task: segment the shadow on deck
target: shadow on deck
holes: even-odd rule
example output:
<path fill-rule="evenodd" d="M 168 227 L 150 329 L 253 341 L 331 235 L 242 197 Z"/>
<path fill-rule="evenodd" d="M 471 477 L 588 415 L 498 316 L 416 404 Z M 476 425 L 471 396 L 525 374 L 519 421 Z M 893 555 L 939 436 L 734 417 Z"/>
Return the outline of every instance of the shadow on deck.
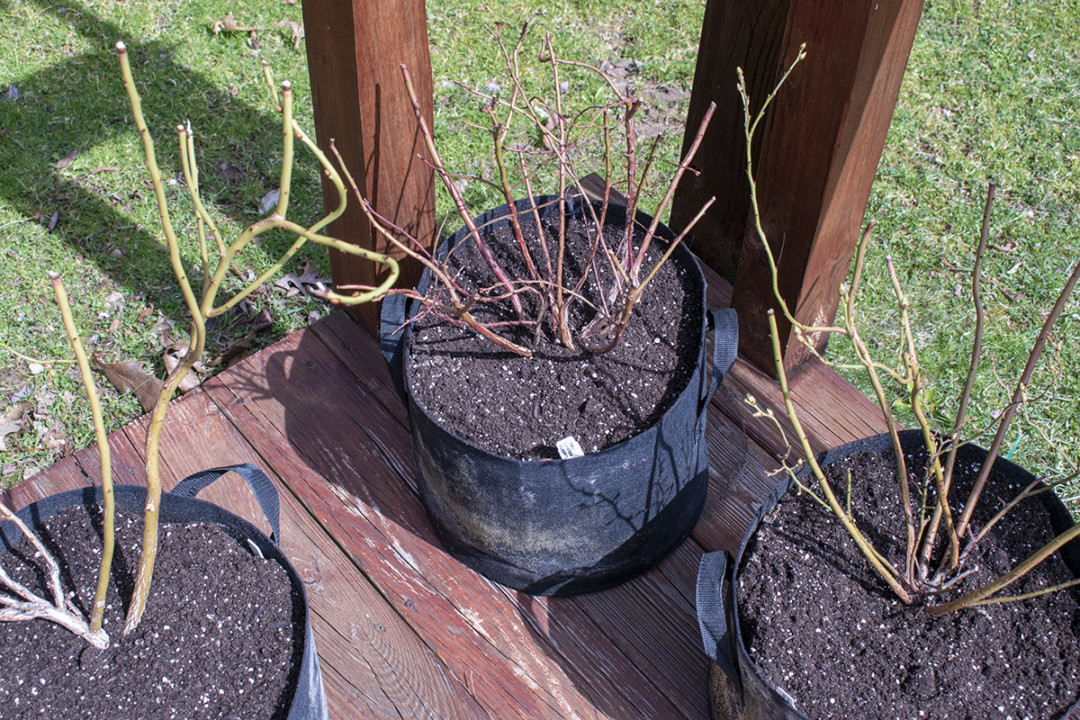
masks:
<path fill-rule="evenodd" d="M 375 339 L 341 312 L 258 353 L 175 402 L 163 442 L 165 487 L 204 467 L 246 462 L 258 464 L 277 482 L 282 498 L 282 547 L 307 585 L 332 718 L 649 718 L 706 718 L 708 661 L 701 648 L 694 608 L 695 571 L 702 552 L 733 547 L 741 538 L 756 503 L 775 483 L 766 472 L 779 445 L 774 429 L 748 416 L 739 399 L 751 392 L 768 407 L 779 405 L 774 384 L 740 360 L 710 406 L 708 438 L 711 466 L 709 500 L 692 538 L 647 575 L 607 591 L 565 598 L 535 598 L 492 584 L 443 553 L 416 495 L 405 409 L 395 394 Z M 793 384 L 808 415 L 813 442 L 821 449 L 880 431 L 881 421 L 869 401 L 820 363 L 801 368 Z M 49 494 L 98 480 L 97 451 L 90 447 L 10 490 L 8 499 L 17 508 Z M 141 483 L 143 419 L 110 436 L 117 482 Z M 201 495 L 248 519 L 260 517 L 242 481 L 231 478 Z M 727 305 L 731 288 L 706 269 L 712 305 Z"/>

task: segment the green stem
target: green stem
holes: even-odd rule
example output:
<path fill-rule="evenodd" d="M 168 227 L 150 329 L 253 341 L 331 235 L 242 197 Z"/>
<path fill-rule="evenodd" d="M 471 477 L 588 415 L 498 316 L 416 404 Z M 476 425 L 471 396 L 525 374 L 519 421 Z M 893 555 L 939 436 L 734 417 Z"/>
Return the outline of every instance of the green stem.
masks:
<path fill-rule="evenodd" d="M 184 361 L 176 370 L 184 373 L 173 373 L 158 399 L 147 434 L 146 461 L 147 495 L 144 513 L 144 527 L 142 551 L 135 583 L 135 589 L 125 623 L 124 634 L 130 633 L 138 624 L 144 611 L 153 572 L 158 543 L 157 532 L 159 517 L 161 492 L 159 450 L 161 427 L 171 397 L 183 376 L 194 362 L 194 355 L 190 350 Z M 157 164 L 153 142 L 141 109 L 141 100 L 135 85 L 124 42 L 117 42 L 117 48 L 123 81 L 132 109 L 135 124 L 142 140 L 146 165 L 150 174 L 168 247 L 170 262 L 182 294 L 193 319 L 193 339 L 204 335 L 199 303 L 189 283 L 179 252 L 179 244 L 170 219 L 163 182 Z"/>
<path fill-rule="evenodd" d="M 785 406 L 786 413 L 798 438 L 804 456 L 832 512 L 838 519 L 874 570 L 902 602 L 910 605 L 914 599 L 898 580 L 899 574 L 868 541 L 849 516 L 845 513 L 830 484 L 818 462 L 797 414 L 784 367 L 779 335 L 774 311 L 770 309 L 768 315 L 775 363 L 782 396 Z"/>
<path fill-rule="evenodd" d="M 1075 266 L 1060 293 L 1037 338 L 1016 386 L 1011 401 L 1002 414 L 998 428 L 979 476 L 966 501 L 956 531 L 958 536 L 963 537 L 990 473 L 995 463 L 1014 414 L 1023 401 L 1026 389 L 1047 341 L 1056 322 L 1080 278 L 1080 261 Z"/>
<path fill-rule="evenodd" d="M 929 614 L 935 615 L 966 607 L 982 604 L 984 600 L 1003 589 L 1022 577 L 1033 568 L 1045 560 L 1067 543 L 1080 536 L 1080 523 L 1076 523 L 1070 528 L 1057 536 L 1009 572 L 984 586 L 950 602 L 927 609 Z"/>
<path fill-rule="evenodd" d="M 100 464 L 104 512 L 102 531 L 103 542 L 102 555 L 99 565 L 98 580 L 91 611 L 89 631 L 92 635 L 103 632 L 102 627 L 108 586 L 115 545 L 115 501 L 111 467 L 110 450 L 100 402 L 88 358 L 75 325 L 67 293 L 58 274 L 49 272 L 49 274 L 68 338 L 76 356 L 81 378 L 90 404 Z"/>

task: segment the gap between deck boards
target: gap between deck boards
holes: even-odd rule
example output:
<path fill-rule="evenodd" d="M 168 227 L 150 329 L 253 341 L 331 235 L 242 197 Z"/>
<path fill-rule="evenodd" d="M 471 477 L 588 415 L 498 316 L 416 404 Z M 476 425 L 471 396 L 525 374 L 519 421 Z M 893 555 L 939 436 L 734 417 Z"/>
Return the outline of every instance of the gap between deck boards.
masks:
<path fill-rule="evenodd" d="M 282 496 L 283 546 L 307 584 L 333 718 L 706 718 L 708 661 L 701 650 L 693 608 L 697 561 L 705 550 L 736 547 L 759 499 L 777 482 L 768 474 L 783 446 L 775 427 L 749 417 L 742 400 L 748 392 L 774 407 L 779 398 L 773 381 L 739 360 L 709 410 L 710 492 L 702 518 L 689 541 L 649 574 L 608 591 L 568 598 L 533 598 L 496 586 L 457 563 L 440 549 L 416 495 L 405 411 L 391 384 L 375 340 L 340 312 L 252 356 L 175 402 L 162 446 L 167 486 L 209 463 L 255 462 L 275 478 Z M 821 363 L 810 363 L 796 373 L 794 383 L 815 447 L 823 449 L 880 430 L 872 404 Z M 97 450 L 88 447 L 6 493 L 17 507 L 50 493 L 98 480 Z M 109 436 L 118 482 L 141 482 L 142 419 Z M 257 515 L 244 484 L 234 480 L 208 493 L 208 498 L 252 520 Z M 706 268 L 712 305 L 725 305 L 731 289 Z"/>

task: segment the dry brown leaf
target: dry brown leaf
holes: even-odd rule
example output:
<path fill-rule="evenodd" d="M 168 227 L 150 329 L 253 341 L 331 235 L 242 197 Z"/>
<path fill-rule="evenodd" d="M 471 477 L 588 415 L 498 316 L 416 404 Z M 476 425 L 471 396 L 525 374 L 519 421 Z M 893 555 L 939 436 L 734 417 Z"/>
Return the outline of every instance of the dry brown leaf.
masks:
<path fill-rule="evenodd" d="M 274 319 L 269 311 L 264 309 L 251 321 L 251 326 L 252 332 L 257 333 L 267 329 L 274 324 Z"/>
<path fill-rule="evenodd" d="M 173 343 L 166 348 L 163 359 L 167 372 L 171 374 L 183 360 L 189 349 L 189 343 L 185 339 Z M 198 361 L 193 367 L 194 372 L 189 372 L 180 383 L 180 391 L 186 392 L 199 386 L 200 382 L 197 373 L 205 373 L 205 367 Z"/>
<path fill-rule="evenodd" d="M 91 361 L 94 369 L 102 373 L 119 393 L 133 392 L 144 411 L 149 412 L 155 405 L 164 384 L 145 370 L 138 362 L 130 361 L 119 363 L 106 363 L 94 356 Z"/>
<path fill-rule="evenodd" d="M 299 49 L 301 41 L 305 38 L 304 24 L 289 20 L 285 20 L 280 24 L 291 28 L 291 39 L 295 50 Z"/>
<path fill-rule="evenodd" d="M 73 162 L 80 152 L 83 146 L 81 146 L 72 151 L 55 163 L 55 167 L 58 169 L 62 169 L 68 167 Z"/>
<path fill-rule="evenodd" d="M 6 440 L 7 436 L 17 433 L 22 430 L 22 423 L 5 418 L 0 418 L 0 451 L 7 451 Z"/>
<path fill-rule="evenodd" d="M 241 26 L 236 19 L 230 10 L 222 20 L 212 20 L 214 33 L 218 34 L 223 31 L 230 32 L 254 32 L 260 29 L 256 27 Z"/>
<path fill-rule="evenodd" d="M 8 128 L 4 127 L 5 128 L 0 128 L 0 136 L 2 136 L 9 140 L 19 147 L 22 151 L 26 152 L 26 148 L 19 140 L 15 138 L 10 136 Z"/>
<path fill-rule="evenodd" d="M 67 437 L 60 425 L 54 425 L 47 428 L 39 439 L 39 443 L 49 450 L 58 450 L 67 446 Z"/>
<path fill-rule="evenodd" d="M 211 364 L 216 366 L 221 365 L 228 368 L 247 357 L 250 351 L 251 342 L 254 338 L 254 333 L 251 333 L 238 340 L 225 349 L 219 356 L 211 360 Z"/>
<path fill-rule="evenodd" d="M 286 298 L 291 297 L 301 292 L 310 295 L 312 291 L 319 292 L 324 292 L 329 289 L 331 283 L 330 279 L 319 275 L 311 264 L 304 263 L 298 268 L 301 274 L 293 273 L 287 273 L 274 282 L 274 286 L 286 291 Z"/>

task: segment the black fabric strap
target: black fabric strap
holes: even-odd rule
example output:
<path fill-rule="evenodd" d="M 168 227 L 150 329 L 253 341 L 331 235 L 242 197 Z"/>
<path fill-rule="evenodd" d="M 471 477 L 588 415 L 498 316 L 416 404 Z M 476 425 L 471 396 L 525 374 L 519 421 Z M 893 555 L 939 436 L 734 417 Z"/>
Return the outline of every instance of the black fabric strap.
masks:
<path fill-rule="evenodd" d="M 382 299 L 380 311 L 380 350 L 388 366 L 394 387 L 402 401 L 408 403 L 404 383 L 404 341 L 406 332 L 405 325 L 408 318 L 408 299 L 403 295 L 391 294 Z"/>
<path fill-rule="evenodd" d="M 735 310 L 728 308 L 709 308 L 708 313 L 708 329 L 713 332 L 713 353 L 710 383 L 706 393 L 702 396 L 699 407 L 699 414 L 705 411 L 710 400 L 733 365 L 737 357 L 739 336 L 737 315 Z"/>
<path fill-rule="evenodd" d="M 279 540 L 279 513 L 280 509 L 278 492 L 270 479 L 261 469 L 249 463 L 233 465 L 209 469 L 191 475 L 183 479 L 169 492 L 174 495 L 193 498 L 201 491 L 229 472 L 234 472 L 243 477 L 251 488 L 260 507 L 269 523 L 272 532 L 271 538 L 276 545 Z"/>
<path fill-rule="evenodd" d="M 739 684 L 739 677 L 732 651 L 733 645 L 724 600 L 723 585 L 727 569 L 728 557 L 727 552 L 716 551 L 702 555 L 697 578 L 696 595 L 697 612 L 703 645 L 705 652 L 728 676 L 734 683 Z"/>

